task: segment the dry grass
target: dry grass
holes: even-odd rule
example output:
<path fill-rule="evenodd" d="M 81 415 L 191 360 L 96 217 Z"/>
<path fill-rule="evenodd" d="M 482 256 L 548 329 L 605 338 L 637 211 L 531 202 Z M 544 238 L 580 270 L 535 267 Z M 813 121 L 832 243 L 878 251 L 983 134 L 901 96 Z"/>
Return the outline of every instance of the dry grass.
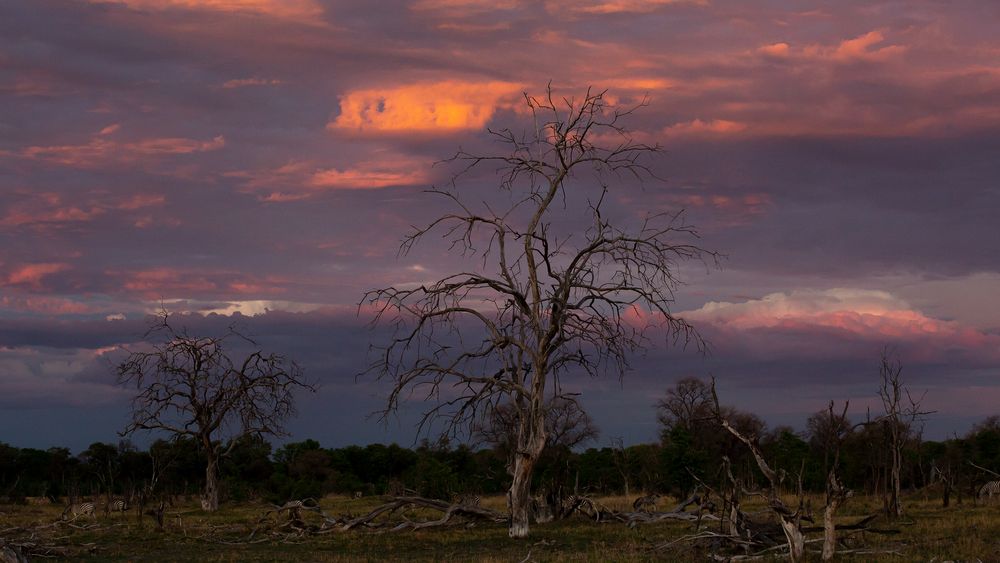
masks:
<path fill-rule="evenodd" d="M 482 524 L 397 533 L 362 531 L 311 536 L 284 542 L 270 540 L 252 544 L 244 543 L 267 505 L 251 504 L 227 506 L 217 513 L 206 516 L 193 504 L 167 510 L 166 530 L 158 532 L 149 517 L 140 524 L 134 515 L 82 519 L 71 525 L 48 526 L 58 521 L 62 506 L 0 506 L 0 538 L 11 540 L 27 537 L 29 530 L 50 526 L 37 533 L 35 541 L 65 546 L 72 560 L 129 561 L 522 561 L 530 552 L 532 561 L 705 561 L 705 553 L 686 546 L 660 553 L 652 547 L 691 533 L 690 523 L 666 522 L 629 529 L 621 524 L 597 524 L 579 517 L 533 528 L 530 540 L 510 540 L 503 525 Z M 906 504 L 908 516 L 900 522 L 877 521 L 874 528 L 898 528 L 899 535 L 858 534 L 854 541 L 875 549 L 896 550 L 902 555 L 858 555 L 839 559 L 845 561 L 931 561 L 964 560 L 1000 561 L 1000 506 L 953 506 L 944 510 L 936 499 L 910 498 Z M 381 503 L 379 498 L 354 499 L 330 496 L 320 503 L 327 513 L 361 515 Z M 879 507 L 874 498 L 853 498 L 842 511 L 842 522 L 851 522 Z M 630 500 L 621 496 L 597 499 L 611 509 L 630 509 Z M 484 498 L 484 506 L 504 510 L 503 497 Z M 819 508 L 822 499 L 812 498 L 812 506 Z M 748 502 L 747 511 L 763 508 Z M 660 508 L 669 506 L 673 499 L 664 499 Z"/>

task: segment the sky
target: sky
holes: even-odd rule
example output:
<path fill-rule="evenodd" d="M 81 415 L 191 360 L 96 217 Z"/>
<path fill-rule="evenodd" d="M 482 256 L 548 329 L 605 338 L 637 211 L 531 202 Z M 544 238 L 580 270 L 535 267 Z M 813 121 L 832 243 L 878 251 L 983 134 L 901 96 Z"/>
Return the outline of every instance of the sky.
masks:
<path fill-rule="evenodd" d="M 63 445 L 79 450 L 96 441 L 113 441 L 126 422 L 130 391 L 114 385 L 115 356 L 141 341 L 150 313 L 167 306 L 194 332 L 212 333 L 235 323 L 267 347 L 296 359 L 321 389 L 301 398 L 289 439 L 315 438 L 326 446 L 414 440 L 413 414 L 427 406 L 414 401 L 385 426 L 367 416 L 382 405 L 386 385 L 363 376 L 369 346 L 387 338 L 356 307 L 368 288 L 433 280 L 468 263 L 436 238 L 405 257 L 397 253 L 403 235 L 443 211 L 423 190 L 447 183 L 453 171 L 436 163 L 460 148 L 495 152 L 488 128 L 528 129 L 523 93 L 542 94 L 550 83 L 559 95 L 581 96 L 590 86 L 623 107 L 647 101 L 626 124 L 636 139 L 664 147 L 650 165 L 664 181 L 616 185 L 610 194 L 626 220 L 647 211 L 681 212 L 700 232 L 702 245 L 725 255 L 718 268 L 686 263 L 673 312 L 693 323 L 710 343 L 709 355 L 654 343 L 624 379 L 579 377 L 571 380 L 602 432 L 598 446 L 618 436 L 633 444 L 657 439 L 654 403 L 680 376 L 716 377 L 722 401 L 801 430 L 806 417 L 833 400 L 850 400 L 855 418 L 876 407 L 879 352 L 887 345 L 898 353 L 906 382 L 926 399 L 926 436 L 943 439 L 1000 410 L 1000 37 L 1000 4 L 993 1 L 695 0 L 7 0 L 0 4 L 0 441 L 27 448 Z M 496 177 L 484 172 L 466 179 L 470 195 L 497 188 Z"/>

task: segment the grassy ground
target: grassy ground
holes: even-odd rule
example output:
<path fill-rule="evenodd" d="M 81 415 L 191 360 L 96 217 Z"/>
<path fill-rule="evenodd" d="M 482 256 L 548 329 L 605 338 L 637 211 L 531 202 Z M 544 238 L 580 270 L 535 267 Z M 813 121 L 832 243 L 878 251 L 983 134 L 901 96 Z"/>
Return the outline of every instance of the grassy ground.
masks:
<path fill-rule="evenodd" d="M 141 524 L 133 514 L 77 520 L 75 527 L 64 524 L 50 526 L 59 519 L 62 506 L 0 506 L 0 538 L 12 541 L 25 540 L 34 529 L 35 542 L 68 547 L 70 559 L 85 561 L 377 561 L 523 561 L 530 554 L 531 561 L 705 561 L 707 552 L 681 542 L 666 551 L 655 547 L 694 532 L 691 523 L 663 522 L 630 529 L 622 524 L 596 524 L 581 517 L 533 527 L 529 540 L 509 540 L 504 525 L 478 523 L 473 527 L 452 527 L 393 533 L 365 531 L 336 532 L 286 541 L 246 542 L 267 505 L 249 503 L 227 506 L 211 516 L 201 513 L 195 505 L 168 508 L 165 530 L 159 533 L 148 516 Z M 905 505 L 909 512 L 901 522 L 877 521 L 873 527 L 899 529 L 899 535 L 864 534 L 853 541 L 876 550 L 894 550 L 897 554 L 864 554 L 838 558 L 843 561 L 1000 561 L 1000 506 L 954 506 L 944 510 L 935 499 L 910 498 Z M 379 498 L 352 499 L 331 496 L 320 503 L 327 514 L 362 514 L 381 503 Z M 842 509 L 842 521 L 849 522 L 878 509 L 874 499 L 855 498 Z M 629 509 L 627 499 L 614 497 L 598 499 L 611 509 Z M 489 498 L 483 504 L 503 510 L 502 498 Z M 812 506 L 822 505 L 817 497 Z"/>

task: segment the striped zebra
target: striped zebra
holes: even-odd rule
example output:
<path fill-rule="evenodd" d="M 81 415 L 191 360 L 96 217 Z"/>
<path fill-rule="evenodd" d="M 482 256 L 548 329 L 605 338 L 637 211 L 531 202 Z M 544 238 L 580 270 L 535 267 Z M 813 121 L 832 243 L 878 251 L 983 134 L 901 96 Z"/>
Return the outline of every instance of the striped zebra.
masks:
<path fill-rule="evenodd" d="M 978 492 L 978 499 L 981 501 L 985 499 L 990 500 L 995 496 L 1000 496 L 1000 480 L 993 480 L 982 485 Z"/>
<path fill-rule="evenodd" d="M 74 520 L 79 517 L 82 516 L 94 517 L 95 509 L 95 505 L 90 502 L 79 503 L 71 504 L 64 509 L 61 518 L 64 520 Z"/>
<path fill-rule="evenodd" d="M 635 511 L 652 512 L 656 510 L 656 504 L 660 497 L 659 494 L 654 493 L 654 494 L 643 496 L 636 499 L 633 503 L 633 508 Z"/>
<path fill-rule="evenodd" d="M 111 512 L 116 512 L 124 514 L 128 509 L 128 503 L 123 499 L 113 499 L 105 505 L 105 515 L 113 513 Z"/>
<path fill-rule="evenodd" d="M 463 494 L 457 494 L 453 496 L 453 503 L 456 504 L 469 507 L 476 507 L 480 506 L 481 498 L 479 495 L 468 493 Z"/>

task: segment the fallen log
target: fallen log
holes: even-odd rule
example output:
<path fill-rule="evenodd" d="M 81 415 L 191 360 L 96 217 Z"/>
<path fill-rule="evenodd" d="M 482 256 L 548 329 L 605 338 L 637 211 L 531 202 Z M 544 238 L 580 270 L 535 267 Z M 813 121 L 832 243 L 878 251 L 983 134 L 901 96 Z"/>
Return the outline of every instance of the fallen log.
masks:
<path fill-rule="evenodd" d="M 446 525 L 456 516 L 496 523 L 508 522 L 509 517 L 505 514 L 491 509 L 435 499 L 431 499 L 415 496 L 390 497 L 390 501 L 376 508 L 367 514 L 359 517 L 344 521 L 338 528 L 342 531 L 347 531 L 359 526 L 372 527 L 384 527 L 391 526 L 391 531 L 413 530 Z M 374 520 L 383 515 L 391 515 L 400 510 L 410 508 L 421 508 L 435 510 L 442 512 L 442 516 L 436 519 L 417 522 L 404 518 L 402 522 L 375 524 Z"/>

